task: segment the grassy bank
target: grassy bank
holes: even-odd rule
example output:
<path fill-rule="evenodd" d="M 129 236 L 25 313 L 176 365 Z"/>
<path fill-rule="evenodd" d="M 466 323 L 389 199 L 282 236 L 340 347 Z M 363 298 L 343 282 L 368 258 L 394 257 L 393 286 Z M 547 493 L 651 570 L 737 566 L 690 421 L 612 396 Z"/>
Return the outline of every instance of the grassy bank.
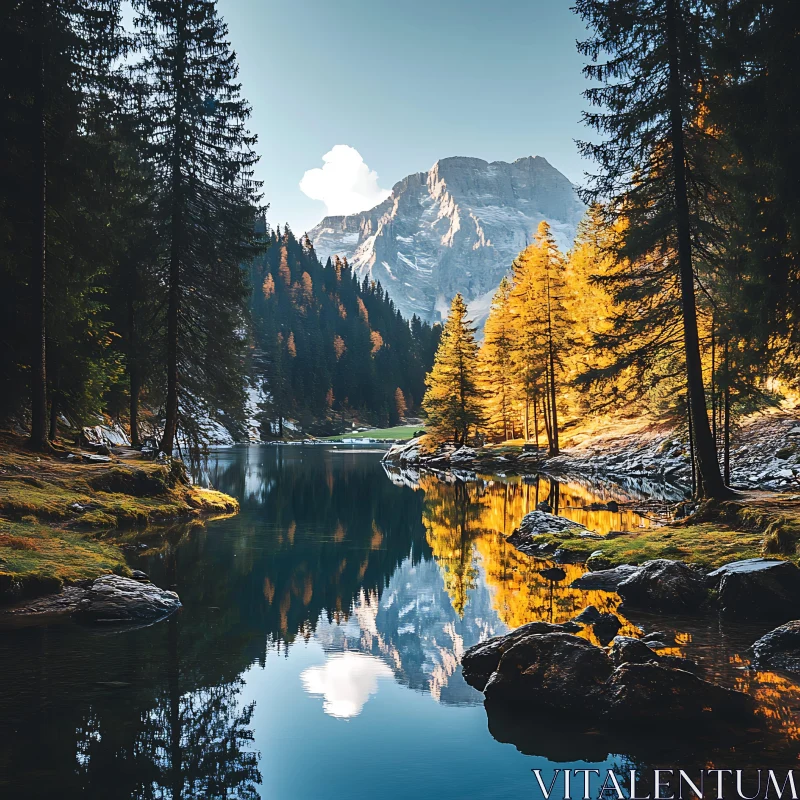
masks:
<path fill-rule="evenodd" d="M 374 439 L 382 441 L 406 440 L 410 440 L 415 432 L 424 429 L 419 425 L 411 426 L 398 426 L 390 428 L 376 429 L 347 433 L 324 438 L 328 441 L 341 441 L 344 439 Z"/>
<path fill-rule="evenodd" d="M 762 494 L 753 493 L 740 501 L 707 505 L 685 522 L 596 539 L 579 538 L 579 530 L 561 535 L 549 534 L 534 537 L 533 542 L 563 548 L 588 558 L 599 550 L 603 555 L 596 557 L 597 565 L 639 564 L 655 558 L 681 560 L 711 569 L 733 561 L 761 556 L 796 558 L 800 539 L 800 504 L 795 495 Z"/>
<path fill-rule="evenodd" d="M 112 571 L 122 573 L 127 571 L 122 553 L 115 543 L 126 529 L 174 519 L 185 519 L 207 514 L 228 514 L 238 512 L 238 503 L 228 495 L 190 485 L 179 462 L 164 464 L 145 461 L 132 455 L 103 463 L 87 463 L 79 459 L 68 460 L 66 451 L 41 456 L 25 450 L 21 439 L 6 436 L 0 439 L 0 601 L 54 591 L 67 583 Z"/>

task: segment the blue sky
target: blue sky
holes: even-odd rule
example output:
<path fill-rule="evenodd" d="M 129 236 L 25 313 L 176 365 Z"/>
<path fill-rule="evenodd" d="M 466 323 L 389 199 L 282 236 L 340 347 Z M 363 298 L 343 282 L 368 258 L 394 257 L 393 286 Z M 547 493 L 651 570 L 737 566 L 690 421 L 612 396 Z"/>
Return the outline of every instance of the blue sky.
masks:
<path fill-rule="evenodd" d="M 586 134 L 581 124 L 582 59 L 575 49 L 575 40 L 585 35 L 581 23 L 569 9 L 569 0 L 238 0 L 219 0 L 219 9 L 229 26 L 231 42 L 238 55 L 244 94 L 253 106 L 251 129 L 258 134 L 259 167 L 271 224 L 288 221 L 297 234 L 316 224 L 326 212 L 326 202 L 306 196 L 299 185 L 306 172 L 323 167 L 323 156 L 339 144 L 357 150 L 366 166 L 346 147 L 335 150 L 325 171 L 312 173 L 303 186 L 312 196 L 325 198 L 332 208 L 355 209 L 361 195 L 369 206 L 406 174 L 429 169 L 437 159 L 458 154 L 499 161 L 540 154 L 575 182 L 581 181 L 584 169 L 573 140 Z"/>

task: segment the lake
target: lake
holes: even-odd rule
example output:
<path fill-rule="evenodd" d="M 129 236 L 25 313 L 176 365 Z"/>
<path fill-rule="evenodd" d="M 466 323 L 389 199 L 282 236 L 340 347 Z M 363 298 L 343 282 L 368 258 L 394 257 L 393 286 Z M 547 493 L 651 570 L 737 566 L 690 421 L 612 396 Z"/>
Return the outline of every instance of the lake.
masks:
<path fill-rule="evenodd" d="M 586 509 L 592 502 L 641 500 L 634 488 L 539 480 L 471 478 L 466 480 L 384 470 L 380 452 L 340 447 L 262 446 L 215 451 L 202 473 L 207 482 L 241 500 L 241 514 L 227 519 L 172 526 L 163 538 L 143 535 L 129 550 L 131 566 L 145 570 L 156 584 L 177 589 L 184 608 L 169 620 L 134 630 L 87 627 L 65 620 L 0 630 L 0 798 L 272 798 L 276 800 L 337 800 L 341 798 L 540 798 L 532 768 L 547 778 L 555 767 L 627 769 L 634 765 L 722 766 L 797 766 L 799 687 L 790 676 L 750 670 L 745 649 L 771 625 L 726 624 L 715 618 L 623 617 L 623 633 L 660 630 L 677 639 L 670 651 L 702 661 L 708 677 L 752 693 L 759 706 L 759 725 L 745 731 L 731 731 L 731 741 L 708 740 L 692 732 L 600 731 L 587 722 L 484 710 L 482 695 L 465 683 L 458 663 L 465 647 L 531 620 L 565 621 L 588 605 L 615 612 L 617 595 L 568 589 L 582 567 L 566 564 L 567 579 L 557 583 L 539 574 L 547 564 L 525 556 L 504 540 L 526 512 L 547 499 L 560 513 L 603 533 L 658 524 L 658 508 L 641 514 L 624 504 L 619 512 Z"/>

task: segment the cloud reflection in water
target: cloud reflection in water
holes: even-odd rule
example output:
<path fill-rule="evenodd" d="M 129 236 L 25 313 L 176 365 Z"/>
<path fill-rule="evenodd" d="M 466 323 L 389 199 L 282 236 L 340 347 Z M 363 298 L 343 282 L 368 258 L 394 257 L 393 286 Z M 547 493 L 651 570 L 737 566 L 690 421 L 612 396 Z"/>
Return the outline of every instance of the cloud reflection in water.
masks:
<path fill-rule="evenodd" d="M 361 653 L 347 652 L 339 654 L 331 655 L 324 665 L 310 667 L 303 671 L 300 676 L 305 690 L 310 694 L 324 697 L 323 709 L 326 714 L 337 718 L 348 719 L 359 715 L 370 696 L 377 693 L 379 678 L 393 678 L 393 673 L 387 665 L 378 659 Z"/>

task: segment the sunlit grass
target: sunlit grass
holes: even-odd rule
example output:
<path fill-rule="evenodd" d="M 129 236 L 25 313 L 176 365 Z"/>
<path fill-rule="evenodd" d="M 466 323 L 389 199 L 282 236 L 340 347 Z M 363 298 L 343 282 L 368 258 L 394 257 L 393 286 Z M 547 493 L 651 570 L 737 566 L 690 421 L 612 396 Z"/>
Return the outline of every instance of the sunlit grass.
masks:
<path fill-rule="evenodd" d="M 414 433 L 425 429 L 420 425 L 414 425 L 412 426 L 397 426 L 389 428 L 375 429 L 363 431 L 347 433 L 324 438 L 328 441 L 341 441 L 344 439 L 363 439 L 392 440 L 410 440 Z"/>

